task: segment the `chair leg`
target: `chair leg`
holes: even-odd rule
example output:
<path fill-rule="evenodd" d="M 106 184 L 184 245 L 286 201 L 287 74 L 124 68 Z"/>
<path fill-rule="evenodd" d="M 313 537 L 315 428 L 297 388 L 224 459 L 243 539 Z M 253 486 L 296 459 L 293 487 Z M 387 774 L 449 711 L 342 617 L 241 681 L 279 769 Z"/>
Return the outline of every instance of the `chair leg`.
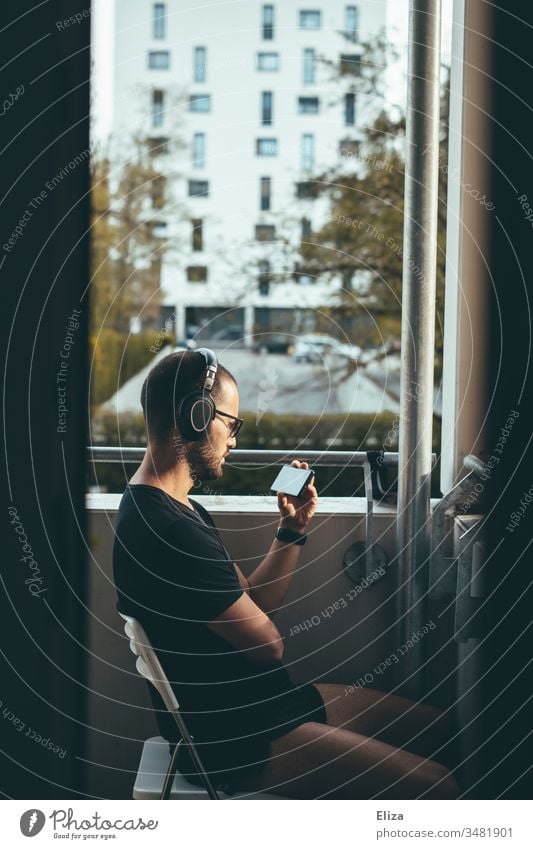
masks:
<path fill-rule="evenodd" d="M 190 735 L 178 709 L 170 711 L 182 739 L 181 741 L 186 747 L 195 768 L 202 781 L 210 799 L 215 800 L 219 800 L 220 798 L 206 771 L 196 749 L 192 736 Z"/>
<path fill-rule="evenodd" d="M 159 800 L 167 800 L 170 798 L 171 790 L 174 779 L 177 769 L 177 757 L 180 745 L 182 741 L 178 741 L 173 750 L 165 777 L 162 792 Z"/>

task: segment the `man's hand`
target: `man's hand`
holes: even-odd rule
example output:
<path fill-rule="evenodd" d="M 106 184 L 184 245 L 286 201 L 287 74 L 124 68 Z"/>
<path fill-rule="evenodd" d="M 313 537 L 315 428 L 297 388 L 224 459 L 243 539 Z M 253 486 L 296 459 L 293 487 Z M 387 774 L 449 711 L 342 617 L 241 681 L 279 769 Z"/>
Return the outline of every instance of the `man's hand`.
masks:
<path fill-rule="evenodd" d="M 281 516 L 280 526 L 300 533 L 304 533 L 308 523 L 315 513 L 318 499 L 317 491 L 314 485 L 314 476 L 311 481 L 306 487 L 299 497 L 291 496 L 278 492 L 278 505 Z M 290 464 L 296 468 L 309 469 L 308 462 L 295 460 Z"/>

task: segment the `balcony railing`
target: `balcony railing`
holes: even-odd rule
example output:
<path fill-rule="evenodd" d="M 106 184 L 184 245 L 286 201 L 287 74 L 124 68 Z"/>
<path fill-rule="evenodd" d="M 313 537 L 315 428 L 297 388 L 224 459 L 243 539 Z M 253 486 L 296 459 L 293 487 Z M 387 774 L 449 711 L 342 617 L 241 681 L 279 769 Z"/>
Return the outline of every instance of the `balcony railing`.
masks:
<path fill-rule="evenodd" d="M 279 465 L 290 462 L 295 459 L 304 460 L 318 467 L 322 466 L 337 467 L 354 467 L 363 468 L 368 459 L 368 454 L 364 451 L 351 452 L 347 451 L 264 450 L 258 449 L 249 450 L 243 449 L 236 449 L 231 452 L 232 462 L 236 467 Z M 145 447 L 90 446 L 87 450 L 89 460 L 93 462 L 106 463 L 141 463 L 145 452 Z M 395 466 L 398 462 L 398 452 L 383 452 L 382 461 L 386 466 Z"/>

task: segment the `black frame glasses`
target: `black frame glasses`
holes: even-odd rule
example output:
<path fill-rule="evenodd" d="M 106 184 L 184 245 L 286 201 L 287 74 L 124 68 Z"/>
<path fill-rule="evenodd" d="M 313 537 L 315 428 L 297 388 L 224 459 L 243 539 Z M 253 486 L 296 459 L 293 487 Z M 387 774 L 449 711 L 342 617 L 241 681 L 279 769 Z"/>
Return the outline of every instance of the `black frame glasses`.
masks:
<path fill-rule="evenodd" d="M 232 424 L 228 425 L 231 437 L 236 438 L 242 427 L 244 420 L 240 418 L 224 412 L 219 410 L 215 408 L 215 414 L 228 418 L 233 420 Z"/>

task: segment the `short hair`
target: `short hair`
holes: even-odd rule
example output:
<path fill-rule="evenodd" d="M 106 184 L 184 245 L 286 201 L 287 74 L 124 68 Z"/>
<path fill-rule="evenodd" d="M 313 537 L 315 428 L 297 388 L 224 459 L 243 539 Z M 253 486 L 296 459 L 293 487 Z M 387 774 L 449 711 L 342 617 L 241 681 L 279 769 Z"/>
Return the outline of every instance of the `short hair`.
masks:
<path fill-rule="evenodd" d="M 206 366 L 203 356 L 194 351 L 179 351 L 166 356 L 152 367 L 142 386 L 141 395 L 141 403 L 146 424 L 148 438 L 158 441 L 165 441 L 169 439 L 175 428 L 179 428 L 177 417 L 177 409 L 181 401 L 188 393 L 201 390 L 204 382 Z M 230 380 L 236 385 L 236 379 L 226 368 L 219 364 L 211 393 L 216 403 L 220 397 L 223 380 Z"/>

